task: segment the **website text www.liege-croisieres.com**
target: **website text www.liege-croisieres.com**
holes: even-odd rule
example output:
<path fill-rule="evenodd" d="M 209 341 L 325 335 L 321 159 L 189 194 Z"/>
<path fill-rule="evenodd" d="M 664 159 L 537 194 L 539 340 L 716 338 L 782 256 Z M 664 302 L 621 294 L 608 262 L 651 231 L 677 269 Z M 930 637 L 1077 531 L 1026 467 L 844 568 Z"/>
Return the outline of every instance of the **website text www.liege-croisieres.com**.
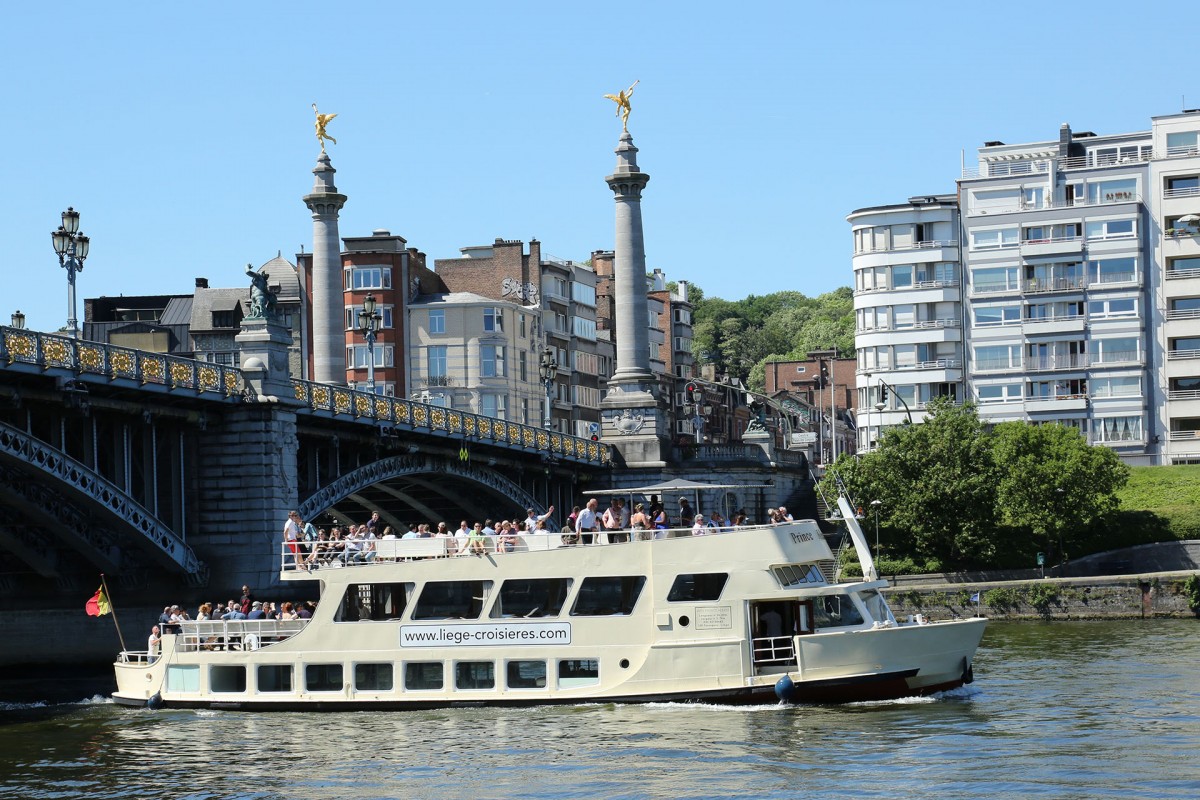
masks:
<path fill-rule="evenodd" d="M 405 625 L 400 628 L 400 647 L 484 646 L 497 645 L 562 645 L 571 643 L 571 623 L 559 622 L 555 623 L 508 623 L 451 625 Z"/>

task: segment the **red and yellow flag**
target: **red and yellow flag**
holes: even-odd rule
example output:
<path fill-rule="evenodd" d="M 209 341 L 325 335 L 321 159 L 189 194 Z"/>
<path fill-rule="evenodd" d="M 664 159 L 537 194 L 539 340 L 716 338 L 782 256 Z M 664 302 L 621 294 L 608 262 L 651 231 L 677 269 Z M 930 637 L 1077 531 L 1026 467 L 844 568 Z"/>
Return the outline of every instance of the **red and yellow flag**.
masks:
<path fill-rule="evenodd" d="M 109 614 L 111 611 L 111 605 L 103 587 L 97 590 L 92 598 L 88 600 L 85 606 L 86 613 L 91 616 L 97 616 Z"/>

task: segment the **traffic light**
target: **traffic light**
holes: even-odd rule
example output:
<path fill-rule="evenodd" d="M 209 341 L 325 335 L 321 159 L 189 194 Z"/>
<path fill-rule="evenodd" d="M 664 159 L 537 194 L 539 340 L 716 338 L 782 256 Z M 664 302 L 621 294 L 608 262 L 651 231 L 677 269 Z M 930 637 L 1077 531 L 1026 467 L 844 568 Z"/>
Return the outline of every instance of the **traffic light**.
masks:
<path fill-rule="evenodd" d="M 819 372 L 817 379 L 818 388 L 824 388 L 828 385 L 829 379 L 829 368 L 827 362 L 821 362 Z"/>
<path fill-rule="evenodd" d="M 696 396 L 699 391 L 699 387 L 696 383 L 689 382 L 685 387 L 685 399 L 687 403 L 696 403 Z"/>
<path fill-rule="evenodd" d="M 887 384 L 880 382 L 880 403 L 886 406 L 888 401 L 888 388 Z"/>
<path fill-rule="evenodd" d="M 598 434 L 593 433 L 590 438 L 592 442 L 596 442 L 600 440 Z"/>

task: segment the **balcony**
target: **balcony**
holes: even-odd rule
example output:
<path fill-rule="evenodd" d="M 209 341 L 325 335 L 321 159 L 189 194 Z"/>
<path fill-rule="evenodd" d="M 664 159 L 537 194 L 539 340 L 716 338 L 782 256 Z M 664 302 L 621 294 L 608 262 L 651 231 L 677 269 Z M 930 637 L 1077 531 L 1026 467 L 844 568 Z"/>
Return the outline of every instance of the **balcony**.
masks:
<path fill-rule="evenodd" d="M 1167 321 L 1177 320 L 1200 319 L 1200 309 L 1180 309 L 1176 310 L 1169 310 L 1166 314 Z"/>
<path fill-rule="evenodd" d="M 1170 361 L 1196 359 L 1200 359 L 1200 349 L 1192 349 L 1188 350 L 1170 350 L 1167 354 L 1167 360 Z"/>
<path fill-rule="evenodd" d="M 1023 258 L 1034 258 L 1058 255 L 1074 255 L 1083 253 L 1083 237 L 1077 236 L 1068 236 L 1026 240 L 1020 243 L 1020 252 Z"/>
<path fill-rule="evenodd" d="M 1084 331 L 1086 327 L 1086 316 L 1078 315 L 1064 315 L 1025 319 L 1021 325 L 1022 332 L 1028 335 L 1039 335 L 1069 333 L 1078 333 Z"/>
<path fill-rule="evenodd" d="M 1080 411 L 1088 409 L 1088 401 L 1087 396 L 1079 393 L 1074 395 L 1064 395 L 1052 397 L 1027 399 L 1024 403 L 1025 412 L 1032 413 Z"/>
<path fill-rule="evenodd" d="M 1173 189 L 1164 189 L 1162 196 L 1165 199 L 1183 198 L 1200 196 L 1200 186 L 1195 187 L 1188 187 Z"/>
<path fill-rule="evenodd" d="M 957 248 L 959 244 L 958 240 L 931 240 L 883 247 L 866 247 L 854 250 L 854 255 L 915 250 L 923 250 L 949 248 Z"/>
<path fill-rule="evenodd" d="M 1024 283 L 1024 294 L 1043 294 L 1059 292 L 1079 291 L 1087 286 L 1087 279 L 1081 275 L 1071 277 L 1056 277 L 1027 279 Z"/>
<path fill-rule="evenodd" d="M 1043 357 L 1030 357 L 1025 366 L 1027 371 L 1032 373 L 1071 370 L 1080 370 L 1088 367 L 1088 356 L 1083 354 L 1064 355 Z"/>

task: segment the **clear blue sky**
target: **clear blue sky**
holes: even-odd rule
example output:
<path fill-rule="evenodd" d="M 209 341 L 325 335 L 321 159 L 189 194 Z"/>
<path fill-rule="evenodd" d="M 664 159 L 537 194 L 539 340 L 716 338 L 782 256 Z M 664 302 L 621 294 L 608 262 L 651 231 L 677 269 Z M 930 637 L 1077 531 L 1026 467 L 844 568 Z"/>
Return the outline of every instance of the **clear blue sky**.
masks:
<path fill-rule="evenodd" d="M 329 127 L 339 189 L 350 197 L 340 219 L 343 237 L 387 227 L 433 258 L 455 257 L 462 246 L 537 236 L 548 254 L 577 260 L 613 245 L 613 200 L 602 178 L 613 169 L 620 124 L 604 95 L 638 80 L 630 123 L 642 168 L 652 176 L 643 199 L 648 264 L 728 299 L 792 288 L 812 296 L 851 283 L 848 213 L 858 207 L 902 201 L 911 195 L 953 191 L 962 148 L 970 155 L 984 140 L 1031 141 L 1053 139 L 1061 122 L 1099 134 L 1148 129 L 1150 116 L 1200 105 L 1194 25 L 1186 16 L 1105 1 L 1063 6 L 1040 3 L 570 3 L 55 3 L 9 7 L 0 37 L 9 70 L 4 89 L 3 320 L 20 307 L 34 329 L 53 330 L 66 322 L 66 282 L 48 237 L 68 204 L 78 209 L 93 248 L 79 283 L 79 314 L 86 296 L 189 292 L 197 275 L 217 286 L 244 285 L 244 265 L 311 248 L 311 218 L 299 198 L 310 190 L 317 153 L 310 103 L 339 116 Z"/>

